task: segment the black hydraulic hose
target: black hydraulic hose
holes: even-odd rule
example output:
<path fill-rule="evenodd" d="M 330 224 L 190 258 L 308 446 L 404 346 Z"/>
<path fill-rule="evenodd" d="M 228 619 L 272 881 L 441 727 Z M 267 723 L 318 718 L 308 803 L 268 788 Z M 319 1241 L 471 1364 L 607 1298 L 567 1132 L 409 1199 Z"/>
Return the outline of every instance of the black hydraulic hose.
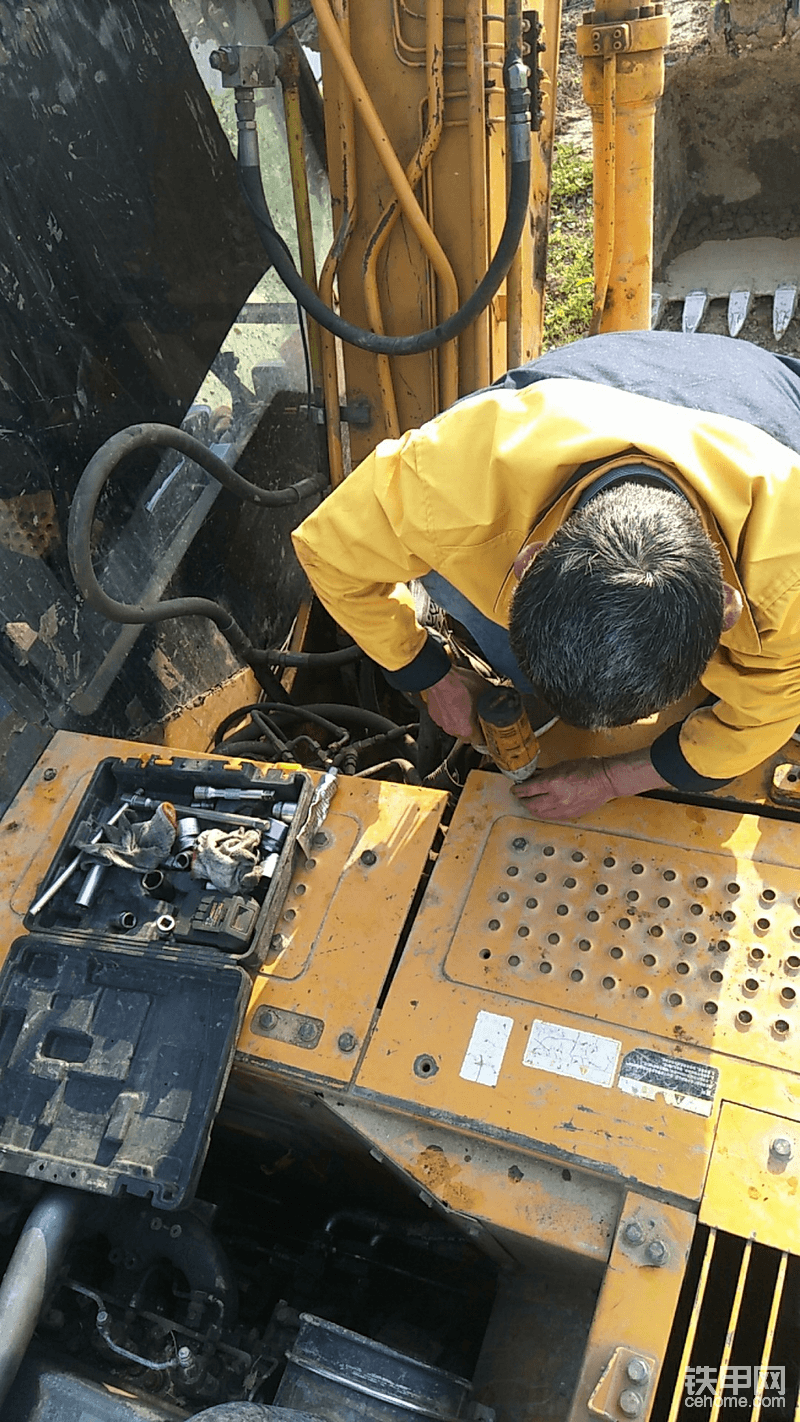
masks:
<path fill-rule="evenodd" d="M 88 1197 L 80 1192 L 55 1187 L 44 1194 L 30 1213 L 0 1285 L 0 1408 L 4 1403 L 37 1325 L 43 1307 L 53 1287 L 69 1246 L 79 1227 Z"/>
<path fill-rule="evenodd" d="M 359 659 L 364 654 L 355 645 L 329 653 L 306 653 L 254 648 L 238 623 L 223 606 L 207 598 L 186 597 L 150 603 L 128 604 L 114 599 L 103 590 L 94 571 L 91 552 L 91 532 L 97 502 L 104 486 L 123 458 L 141 448 L 169 446 L 196 462 L 226 488 L 253 503 L 268 507 L 285 506 L 322 492 L 327 485 L 320 479 L 307 479 L 277 491 L 265 491 L 252 484 L 187 432 L 169 425 L 145 424 L 126 428 L 110 438 L 93 456 L 83 473 L 74 494 L 69 516 L 67 543 L 70 566 L 78 589 L 92 608 L 110 620 L 125 624 L 144 625 L 184 616 L 203 616 L 214 622 L 237 655 L 252 668 L 268 694 L 278 695 L 282 688 L 268 669 L 273 666 L 333 667 Z"/>
<path fill-rule="evenodd" d="M 243 706 L 226 716 L 217 728 L 214 739 L 215 748 L 220 745 L 227 731 L 246 716 L 252 716 L 260 713 L 275 714 L 289 714 L 294 721 L 309 721 L 337 737 L 346 735 L 345 728 L 322 713 L 329 709 L 333 712 L 343 711 L 348 712 L 358 708 L 342 707 L 308 707 L 301 705 L 288 705 L 266 701 L 262 701 Z M 241 730 L 237 734 L 237 739 L 243 739 L 243 734 Z"/>
<path fill-rule="evenodd" d="M 305 668 L 325 667 L 332 668 L 352 663 L 365 656 L 361 648 L 352 644 L 344 648 L 328 652 L 293 652 L 274 649 L 252 649 L 248 656 L 248 660 L 251 666 L 269 665 Z"/>
<path fill-rule="evenodd" d="M 69 516 L 67 544 L 70 565 L 76 584 L 89 605 L 112 621 L 130 624 L 149 624 L 175 617 L 195 615 L 207 617 L 216 624 L 238 652 L 247 660 L 252 649 L 244 634 L 229 613 L 217 603 L 205 598 L 185 597 L 149 604 L 128 604 L 117 601 L 104 592 L 95 575 L 91 554 L 91 532 L 97 501 L 109 477 L 124 457 L 136 450 L 167 445 L 196 462 L 228 489 L 251 502 L 268 508 L 297 503 L 303 498 L 321 493 L 324 487 L 319 479 L 305 479 L 280 491 L 264 491 L 246 480 L 209 449 L 185 431 L 162 424 L 143 424 L 129 427 L 112 436 L 94 455 L 81 476 L 73 498 Z"/>
<path fill-rule="evenodd" d="M 509 112 L 508 125 L 511 175 L 505 224 L 492 260 L 478 287 L 456 312 L 434 327 L 408 336 L 388 336 L 355 326 L 328 307 L 298 273 L 288 249 L 274 226 L 264 193 L 260 167 L 254 105 L 250 91 L 240 89 L 235 92 L 239 135 L 237 159 L 241 188 L 256 223 L 263 244 L 273 266 L 292 295 L 316 322 L 344 341 L 370 353 L 393 356 L 413 355 L 429 351 L 459 336 L 489 304 L 507 273 L 521 240 L 529 208 L 531 164 L 530 116 L 527 74 L 518 55 L 509 53 L 504 68 Z"/>
<path fill-rule="evenodd" d="M 305 707 L 281 707 L 277 715 L 290 711 L 293 715 L 300 711 L 308 711 L 331 720 L 341 721 L 343 725 L 355 724 L 377 732 L 384 731 L 395 731 L 399 729 L 398 723 L 377 713 L 361 707 L 344 704 L 319 704 L 313 703 Z"/>

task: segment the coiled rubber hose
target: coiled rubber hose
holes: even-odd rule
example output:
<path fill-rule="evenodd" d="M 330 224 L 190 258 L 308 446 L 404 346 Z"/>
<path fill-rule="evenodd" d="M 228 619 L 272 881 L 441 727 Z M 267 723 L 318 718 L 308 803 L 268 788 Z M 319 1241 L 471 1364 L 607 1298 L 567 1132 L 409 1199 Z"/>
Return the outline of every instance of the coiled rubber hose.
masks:
<path fill-rule="evenodd" d="M 261 175 L 254 107 L 250 91 L 237 90 L 237 115 L 239 119 L 238 168 L 241 188 L 255 221 L 263 245 L 277 273 L 294 298 L 317 323 L 347 343 L 374 354 L 394 356 L 413 355 L 429 351 L 459 336 L 486 308 L 508 272 L 522 236 L 529 209 L 531 165 L 529 99 L 526 80 L 519 79 L 525 68 L 513 51 L 507 57 L 504 70 L 509 112 L 508 126 L 510 170 L 510 185 L 505 223 L 492 260 L 477 288 L 456 312 L 434 327 L 408 336 L 388 336 L 356 327 L 327 306 L 299 274 L 284 240 L 276 230 L 265 197 Z"/>
<path fill-rule="evenodd" d="M 150 624 L 181 616 L 203 616 L 214 622 L 237 655 L 255 669 L 270 666 L 336 666 L 356 660 L 364 654 L 355 645 L 328 653 L 299 653 L 254 648 L 231 614 L 219 604 L 207 598 L 187 597 L 149 603 L 129 604 L 118 601 L 104 591 L 95 574 L 91 553 L 91 531 L 98 499 L 112 473 L 126 456 L 140 449 L 167 446 L 197 463 L 222 485 L 248 501 L 263 507 L 287 506 L 322 492 L 327 485 L 319 478 L 310 478 L 276 491 L 266 491 L 251 483 L 186 431 L 167 425 L 149 423 L 127 427 L 110 438 L 94 455 L 81 476 L 72 501 L 68 522 L 67 547 L 71 570 L 77 586 L 88 604 L 111 621 L 127 624 Z"/>

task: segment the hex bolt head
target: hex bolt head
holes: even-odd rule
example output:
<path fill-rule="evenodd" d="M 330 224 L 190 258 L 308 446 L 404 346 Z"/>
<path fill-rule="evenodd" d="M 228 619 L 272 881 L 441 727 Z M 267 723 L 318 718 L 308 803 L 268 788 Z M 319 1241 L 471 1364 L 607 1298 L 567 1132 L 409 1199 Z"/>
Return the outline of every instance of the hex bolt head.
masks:
<path fill-rule="evenodd" d="M 351 1052 L 355 1049 L 356 1043 L 356 1038 L 352 1032 L 342 1032 L 338 1039 L 338 1046 L 340 1050 L 345 1053 Z"/>
<path fill-rule="evenodd" d="M 626 1242 L 632 1245 L 638 1245 L 643 1242 L 644 1234 L 640 1225 L 637 1222 L 633 1221 L 626 1225 L 624 1232 L 624 1238 Z"/>
<path fill-rule="evenodd" d="M 317 1035 L 317 1029 L 315 1024 L 309 1020 L 300 1025 L 298 1033 L 300 1040 L 305 1041 L 311 1041 Z"/>
<path fill-rule="evenodd" d="M 512 846 L 515 850 L 522 851 L 527 847 L 527 841 L 523 836 L 518 836 L 512 841 Z"/>
<path fill-rule="evenodd" d="M 52 767 L 48 767 L 43 774 L 44 781 L 49 782 L 55 779 L 57 775 L 57 770 Z"/>
<path fill-rule="evenodd" d="M 367 849 L 361 854 L 360 859 L 361 862 L 364 866 L 369 867 L 373 866 L 377 861 L 377 855 L 373 850 Z"/>
<path fill-rule="evenodd" d="M 770 1145 L 770 1154 L 777 1160 L 782 1162 L 790 1160 L 792 1156 L 792 1143 L 787 1138 L 779 1137 L 773 1140 Z"/>
<path fill-rule="evenodd" d="M 660 1265 L 665 1262 L 667 1254 L 666 1246 L 661 1240 L 655 1239 L 648 1244 L 645 1252 L 648 1262 L 654 1265 Z"/>
<path fill-rule="evenodd" d="M 312 843 L 315 848 L 322 848 L 326 846 L 328 842 L 328 835 L 323 831 L 317 831 L 313 836 Z"/>
<path fill-rule="evenodd" d="M 628 1378 L 634 1383 L 639 1384 L 646 1382 L 649 1377 L 649 1368 L 644 1359 L 638 1358 L 633 1358 L 629 1363 L 626 1370 Z"/>
<path fill-rule="evenodd" d="M 632 1389 L 625 1389 L 620 1395 L 618 1403 L 621 1412 L 627 1417 L 635 1417 L 640 1413 L 642 1405 L 642 1399 L 640 1395 Z"/>

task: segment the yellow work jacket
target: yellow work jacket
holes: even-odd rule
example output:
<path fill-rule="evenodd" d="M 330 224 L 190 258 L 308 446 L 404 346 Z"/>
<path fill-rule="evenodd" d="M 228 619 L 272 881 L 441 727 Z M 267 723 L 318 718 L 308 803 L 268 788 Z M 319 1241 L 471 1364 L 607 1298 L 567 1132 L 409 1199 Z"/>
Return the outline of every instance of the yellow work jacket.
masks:
<path fill-rule="evenodd" d="M 595 469 L 564 489 L 581 465 L 639 453 L 664 465 L 698 511 L 721 556 L 725 580 L 741 593 L 745 610 L 723 638 L 701 681 L 718 701 L 693 711 L 679 727 L 679 752 L 696 776 L 725 781 L 752 768 L 781 747 L 800 722 L 800 456 L 760 430 L 737 419 L 695 411 L 580 379 L 545 379 L 517 391 L 492 389 L 467 398 L 420 429 L 381 444 L 293 534 L 296 552 L 321 602 L 370 657 L 390 672 L 407 666 L 424 649 L 427 635 L 417 622 L 406 583 L 433 570 L 442 575 L 489 619 L 507 627 L 515 578 L 512 561 L 528 540 L 547 540 L 569 514 L 585 488 L 598 476 Z"/>

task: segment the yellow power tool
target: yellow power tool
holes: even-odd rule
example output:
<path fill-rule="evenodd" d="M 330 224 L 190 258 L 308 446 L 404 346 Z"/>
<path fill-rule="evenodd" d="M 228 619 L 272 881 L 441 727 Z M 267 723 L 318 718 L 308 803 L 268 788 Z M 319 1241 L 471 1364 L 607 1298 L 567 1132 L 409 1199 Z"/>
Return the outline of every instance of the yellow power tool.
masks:
<path fill-rule="evenodd" d="M 477 712 L 487 751 L 505 775 L 518 783 L 529 779 L 536 769 L 539 753 L 539 743 L 532 727 L 519 692 L 509 687 L 494 687 L 482 693 L 477 703 Z"/>

